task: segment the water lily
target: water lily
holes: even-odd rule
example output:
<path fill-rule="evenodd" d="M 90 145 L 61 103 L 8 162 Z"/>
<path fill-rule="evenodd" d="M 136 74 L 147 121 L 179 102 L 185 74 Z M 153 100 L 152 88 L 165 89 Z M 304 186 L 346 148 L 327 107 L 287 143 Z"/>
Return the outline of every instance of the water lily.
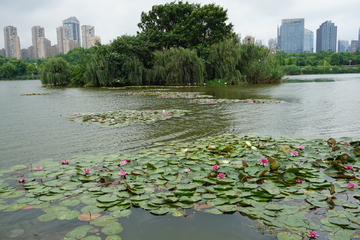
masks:
<path fill-rule="evenodd" d="M 113 120 L 115 119 L 111 119 L 111 122 L 115 121 Z"/>
<path fill-rule="evenodd" d="M 37 167 L 36 165 L 35 170 L 42 170 L 42 167 L 38 166 Z"/>
<path fill-rule="evenodd" d="M 220 173 L 216 176 L 219 178 L 225 178 L 225 174 L 221 173 Z"/>
<path fill-rule="evenodd" d="M 304 146 L 300 145 L 299 144 L 296 148 L 300 150 L 304 149 Z"/>
<path fill-rule="evenodd" d="M 302 183 L 304 181 L 300 179 L 296 179 L 297 184 L 298 183 Z"/>
<path fill-rule="evenodd" d="M 216 171 L 218 168 L 217 164 L 216 166 L 215 164 L 212 168 L 213 171 Z"/>
<path fill-rule="evenodd" d="M 347 169 L 353 169 L 353 166 L 351 165 L 345 165 L 344 168 Z"/>
<path fill-rule="evenodd" d="M 121 176 L 125 176 L 126 174 L 126 172 L 124 171 L 120 171 L 119 174 Z"/>
<path fill-rule="evenodd" d="M 227 160 L 223 160 L 222 163 L 224 164 L 228 164 L 230 162 Z"/>
<path fill-rule="evenodd" d="M 185 172 L 187 173 L 191 171 L 189 168 L 185 168 L 184 171 Z"/>
<path fill-rule="evenodd" d="M 67 165 L 69 161 L 70 160 L 63 160 L 61 161 L 62 165 Z"/>
<path fill-rule="evenodd" d="M 74 113 L 74 115 L 78 117 L 80 115 L 78 113 Z"/>
<path fill-rule="evenodd" d="M 164 116 L 167 114 L 165 112 L 161 114 Z"/>
<path fill-rule="evenodd" d="M 129 162 L 127 161 L 131 161 L 131 159 L 125 159 L 124 161 Z"/>
<path fill-rule="evenodd" d="M 347 186 L 349 188 L 354 188 L 355 186 L 355 184 L 353 183 L 348 183 Z"/>
<path fill-rule="evenodd" d="M 260 164 L 261 162 L 264 166 L 267 162 L 268 164 L 268 159 L 264 158 L 263 157 L 260 161 Z"/>
<path fill-rule="evenodd" d="M 103 119 L 99 119 L 99 122 L 103 121 L 101 120 Z"/>
<path fill-rule="evenodd" d="M 257 150 L 257 149 L 255 146 L 251 146 L 252 151 L 253 150 Z"/>
<path fill-rule="evenodd" d="M 291 154 L 292 157 L 293 155 L 293 157 L 298 155 L 298 152 L 297 151 L 293 151 L 289 154 Z"/>
<path fill-rule="evenodd" d="M 19 179 L 18 180 L 19 183 L 24 183 L 26 179 L 25 178 L 21 178 Z"/>
<path fill-rule="evenodd" d="M 110 114 L 112 111 L 109 111 Z"/>
<path fill-rule="evenodd" d="M 170 114 L 172 112 L 168 111 L 167 114 Z"/>
<path fill-rule="evenodd" d="M 125 161 L 121 161 L 120 164 L 121 166 L 126 165 L 127 161 L 123 160 Z"/>
<path fill-rule="evenodd" d="M 96 119 L 92 119 L 93 123 L 95 120 Z"/>
<path fill-rule="evenodd" d="M 308 236 L 309 234 L 309 238 L 317 238 L 319 235 L 318 236 L 316 231 L 309 231 Z"/>
<path fill-rule="evenodd" d="M 251 146 L 251 143 L 248 141 L 247 141 L 244 143 L 248 146 Z"/>
<path fill-rule="evenodd" d="M 85 173 L 86 173 L 86 174 L 91 172 L 91 169 L 85 168 L 81 170 Z"/>
<path fill-rule="evenodd" d="M 346 152 L 342 153 L 345 154 L 349 156 L 350 156 L 350 154 Z"/>
<path fill-rule="evenodd" d="M 346 145 L 350 145 L 350 143 L 349 142 L 345 142 L 342 144 Z"/>

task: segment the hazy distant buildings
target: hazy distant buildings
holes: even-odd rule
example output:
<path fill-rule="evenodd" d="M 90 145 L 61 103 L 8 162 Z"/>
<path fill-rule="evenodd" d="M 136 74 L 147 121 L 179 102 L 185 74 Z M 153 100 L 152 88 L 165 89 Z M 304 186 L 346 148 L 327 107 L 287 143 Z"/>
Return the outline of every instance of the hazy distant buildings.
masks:
<path fill-rule="evenodd" d="M 255 38 L 251 36 L 246 36 L 243 41 L 244 44 L 254 44 L 255 42 Z"/>
<path fill-rule="evenodd" d="M 304 36 L 304 52 L 306 52 L 313 53 L 314 47 L 314 35 L 312 31 L 307 29 L 305 29 Z"/>
<path fill-rule="evenodd" d="M 270 51 L 270 52 L 275 53 L 277 50 L 277 39 L 275 38 L 270 38 L 268 41 L 268 47 Z"/>
<path fill-rule="evenodd" d="M 5 56 L 5 49 L 3 48 L 4 49 L 0 49 L 0 56 L 6 57 Z"/>
<path fill-rule="evenodd" d="M 64 20 L 63 22 L 63 26 L 65 27 L 69 27 L 70 29 L 70 39 L 75 40 L 78 42 L 78 43 L 80 47 L 80 23 L 76 17 L 73 16 L 69 18 Z"/>
<path fill-rule="evenodd" d="M 90 48 L 90 38 L 95 36 L 95 30 L 94 26 L 87 25 L 83 25 L 81 28 L 82 36 L 82 47 L 86 49 L 86 48 Z"/>
<path fill-rule="evenodd" d="M 35 59 L 34 54 L 34 46 L 31 46 L 27 48 L 28 55 L 27 53 L 27 55 L 29 59 L 34 60 Z"/>
<path fill-rule="evenodd" d="M 4 28 L 4 35 L 5 53 L 5 57 L 9 58 L 13 58 L 11 47 L 12 43 L 11 44 L 11 39 L 13 36 L 17 36 L 17 28 L 12 26 L 7 26 L 5 27 Z"/>
<path fill-rule="evenodd" d="M 28 58 L 28 53 L 27 49 L 21 49 L 21 59 L 28 59 L 29 57 Z"/>
<path fill-rule="evenodd" d="M 304 51 L 304 46 L 305 22 L 304 18 L 299 18 L 297 19 L 282 19 L 280 28 L 279 26 L 278 29 L 278 47 L 283 51 L 287 53 L 300 53 Z"/>
<path fill-rule="evenodd" d="M 256 40 L 255 43 L 256 46 L 262 46 L 262 40 Z"/>
<path fill-rule="evenodd" d="M 65 39 L 64 42 L 64 54 L 65 54 L 76 47 L 80 46 L 79 45 L 78 41 L 71 39 L 67 38 L 69 39 Z"/>
<path fill-rule="evenodd" d="M 40 42 L 40 38 L 44 38 L 45 36 L 45 32 L 43 27 L 39 26 L 33 26 L 31 30 L 32 32 L 32 41 L 34 49 L 33 48 L 34 54 L 34 59 L 39 59 L 40 57 L 39 50 L 40 52 L 39 46 Z"/>
<path fill-rule="evenodd" d="M 19 36 L 12 36 L 10 39 L 10 52 L 11 58 L 21 59 L 21 55 L 20 40 Z"/>
<path fill-rule="evenodd" d="M 64 40 L 66 39 L 70 39 L 70 28 L 68 27 L 61 26 L 56 29 L 57 31 L 57 40 L 58 52 L 60 53 L 64 53 Z"/>
<path fill-rule="evenodd" d="M 96 42 L 99 42 L 101 45 L 101 40 L 99 36 L 94 36 L 90 38 L 89 41 L 89 47 L 91 47 L 95 46 Z"/>
<path fill-rule="evenodd" d="M 50 56 L 51 46 L 51 41 L 48 39 L 44 37 L 41 37 L 39 41 L 39 58 L 46 58 Z"/>
<path fill-rule="evenodd" d="M 57 56 L 55 55 L 59 54 L 59 50 L 57 45 L 56 44 L 52 46 L 51 45 L 50 52 L 50 57 Z"/>
<path fill-rule="evenodd" d="M 338 40 L 338 52 L 347 52 L 349 48 L 349 42 L 346 40 Z"/>
<path fill-rule="evenodd" d="M 331 21 L 327 21 L 323 23 L 322 23 L 316 33 L 317 37 L 316 44 L 316 52 L 322 51 L 326 51 L 330 50 L 334 52 L 336 52 L 337 32 L 337 26 L 335 26 Z"/>
<path fill-rule="evenodd" d="M 353 53 L 357 51 L 359 47 L 358 43 L 360 42 L 357 40 L 352 40 L 351 43 L 351 52 Z"/>

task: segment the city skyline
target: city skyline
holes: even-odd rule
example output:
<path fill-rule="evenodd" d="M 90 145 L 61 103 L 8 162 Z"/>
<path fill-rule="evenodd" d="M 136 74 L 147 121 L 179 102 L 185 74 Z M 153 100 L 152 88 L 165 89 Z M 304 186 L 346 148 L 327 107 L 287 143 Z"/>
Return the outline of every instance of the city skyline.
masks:
<path fill-rule="evenodd" d="M 87 1 L 79 0 L 73 3 L 67 0 L 61 1 L 47 1 L 41 0 L 30 2 L 19 0 L 16 4 L 10 1 L 0 0 L 3 12 L 0 16 L 0 22 L 5 25 L 0 27 L 13 26 L 17 28 L 17 34 L 20 38 L 21 48 L 27 48 L 31 46 L 31 27 L 39 25 L 45 28 L 46 37 L 53 44 L 57 44 L 57 35 L 56 28 L 62 25 L 63 20 L 75 15 L 82 25 L 90 25 L 96 27 L 96 35 L 101 37 L 101 43 L 106 44 L 124 34 L 135 35 L 139 29 L 136 24 L 140 22 L 141 12 L 149 12 L 153 5 L 165 4 L 167 1 L 134 1 L 130 2 L 110 0 L 105 0 L 100 4 L 91 0 Z M 248 35 L 254 36 L 256 40 L 262 40 L 263 45 L 267 43 L 270 38 L 276 38 L 276 28 L 280 23 L 281 19 L 294 18 L 302 18 L 306 19 L 305 28 L 315 33 L 321 23 L 330 20 L 335 23 L 338 28 L 337 39 L 352 41 L 358 39 L 360 24 L 360 17 L 356 11 L 360 6 L 360 1 L 348 0 L 347 6 L 343 6 L 336 1 L 329 0 L 325 6 L 322 1 L 282 1 L 278 1 L 274 4 L 257 0 L 250 2 L 241 1 L 221 0 L 214 3 L 228 10 L 228 21 L 234 25 L 234 32 L 239 34 L 243 38 Z M 213 1 L 188 1 L 192 3 L 198 3 L 202 5 L 213 3 Z M 0 40 L 0 49 L 5 47 L 3 36 Z M 78 44 L 82 45 L 82 38 Z M 316 36 L 314 36 L 314 44 L 316 41 Z"/>

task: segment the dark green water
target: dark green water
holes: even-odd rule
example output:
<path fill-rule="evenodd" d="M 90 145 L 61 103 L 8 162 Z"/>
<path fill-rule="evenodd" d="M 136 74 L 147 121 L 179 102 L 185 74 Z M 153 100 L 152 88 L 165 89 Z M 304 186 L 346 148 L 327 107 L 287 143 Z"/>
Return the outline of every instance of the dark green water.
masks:
<path fill-rule="evenodd" d="M 275 136 L 284 135 L 316 136 L 325 135 L 333 137 L 350 136 L 360 137 L 360 93 L 360 74 L 345 74 L 343 75 L 299 76 L 289 78 L 297 81 L 274 85 L 239 86 L 183 88 L 169 89 L 169 91 L 190 91 L 203 92 L 218 98 L 243 99 L 279 99 L 286 103 L 269 105 L 235 103 L 223 105 L 205 105 L 191 104 L 189 99 L 160 99 L 153 96 L 133 96 L 120 94 L 124 91 L 136 91 L 140 89 L 120 90 L 111 90 L 104 88 L 42 88 L 39 80 L 25 81 L 0 81 L 0 169 L 5 169 L 17 164 L 29 165 L 45 158 L 52 158 L 56 160 L 63 160 L 79 154 L 117 153 L 130 152 L 153 147 L 154 142 L 175 140 L 190 141 L 203 137 L 228 133 L 243 135 L 250 133 Z M 218 239 L 222 237 L 228 239 L 275 239 L 271 236 L 261 235 L 261 231 L 247 226 L 256 222 L 238 214 L 217 216 L 189 210 L 190 218 L 175 218 L 171 216 L 157 217 L 139 209 L 133 209 L 133 213 L 129 218 L 120 220 L 125 230 L 119 234 L 123 239 Z M 126 109 L 141 110 L 173 108 L 191 110 L 193 114 L 151 124 L 134 125 L 120 128 L 105 128 L 92 125 L 69 122 L 67 117 L 76 112 L 101 112 Z M 0 212 L 0 235 L 12 229 L 25 229 L 27 234 L 25 239 L 58 239 L 64 236 L 54 234 L 59 229 L 58 233 L 65 233 L 77 226 L 73 221 L 68 222 L 55 220 L 47 223 L 39 223 L 36 218 L 42 211 L 31 209 L 8 213 Z M 19 96 L 23 93 L 51 93 L 43 96 Z M 328 82 L 308 82 L 317 78 L 332 80 Z M 42 233 L 33 237 L 32 233 Z M 85 222 L 76 221 L 80 225 Z"/>

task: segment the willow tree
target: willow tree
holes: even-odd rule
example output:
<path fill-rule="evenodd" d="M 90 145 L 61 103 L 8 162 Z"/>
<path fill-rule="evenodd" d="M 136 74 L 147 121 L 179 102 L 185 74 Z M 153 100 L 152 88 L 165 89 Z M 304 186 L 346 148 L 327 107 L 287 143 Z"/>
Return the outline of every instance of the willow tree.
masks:
<path fill-rule="evenodd" d="M 240 80 L 241 76 L 239 69 L 241 58 L 241 49 L 238 38 L 230 38 L 222 41 L 211 46 L 209 55 L 207 61 L 207 68 L 208 78 L 213 79 L 213 78 L 218 79 L 225 79 L 231 83 L 234 83 Z"/>
<path fill-rule="evenodd" d="M 40 81 L 41 79 L 41 83 L 45 85 L 48 84 L 56 86 L 61 85 L 66 85 L 70 80 L 70 67 L 68 63 L 68 62 L 61 58 L 48 58 L 42 66 L 40 70 L 41 76 Z"/>
<path fill-rule="evenodd" d="M 179 47 L 181 48 L 174 48 L 166 49 L 162 51 L 156 51 L 154 54 L 153 79 L 153 83 L 157 84 L 166 85 L 196 85 L 203 84 L 204 78 L 205 67 L 202 59 L 197 56 L 197 52 L 194 50 L 186 49 Z"/>

